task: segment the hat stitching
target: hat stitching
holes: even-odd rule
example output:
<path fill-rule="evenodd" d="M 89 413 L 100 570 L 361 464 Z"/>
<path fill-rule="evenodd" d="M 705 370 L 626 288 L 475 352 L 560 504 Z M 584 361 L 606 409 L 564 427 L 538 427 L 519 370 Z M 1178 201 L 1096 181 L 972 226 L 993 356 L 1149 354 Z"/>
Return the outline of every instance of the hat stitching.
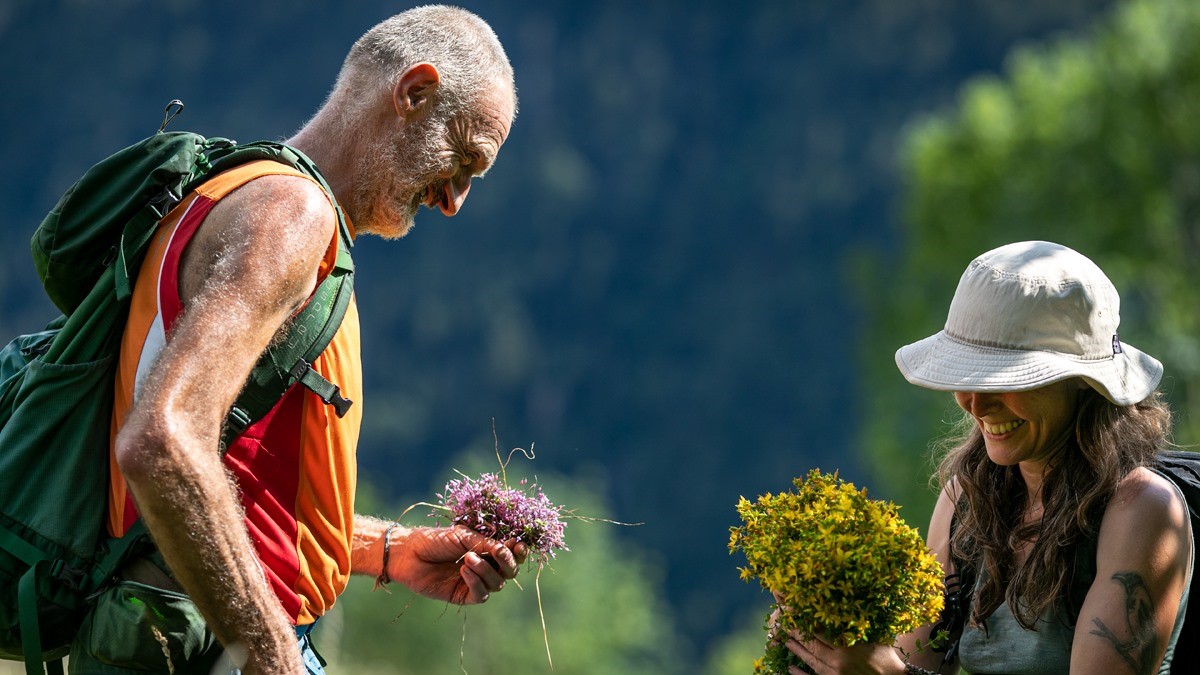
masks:
<path fill-rule="evenodd" d="M 1059 289 L 1073 287 L 1084 288 L 1091 292 L 1097 286 L 1093 283 L 1076 279 L 1054 279 L 1048 276 L 1035 276 L 992 266 L 980 262 L 979 264 L 995 272 L 997 276 L 1002 276 L 1006 279 L 1013 279 L 1023 281 L 1035 281 L 1041 283 L 1046 286 L 1053 286 Z"/>
<path fill-rule="evenodd" d="M 1112 360 L 1113 354 L 1092 357 L 1081 356 L 1047 349 L 1029 349 L 1006 346 L 1000 343 L 973 340 L 953 334 L 949 329 L 943 329 L 942 334 L 949 340 L 964 346 L 981 350 L 1004 353 L 1045 353 L 1081 362 L 1103 362 Z"/>
<path fill-rule="evenodd" d="M 1007 279 L 1014 279 L 1037 282 L 1055 286 L 1060 289 L 1066 287 L 1075 286 L 1090 290 L 1095 288 L 1097 284 L 1078 279 L 1061 279 L 1038 275 L 1030 275 L 1022 272 L 1009 270 L 977 260 L 974 265 L 980 267 L 984 267 Z"/>

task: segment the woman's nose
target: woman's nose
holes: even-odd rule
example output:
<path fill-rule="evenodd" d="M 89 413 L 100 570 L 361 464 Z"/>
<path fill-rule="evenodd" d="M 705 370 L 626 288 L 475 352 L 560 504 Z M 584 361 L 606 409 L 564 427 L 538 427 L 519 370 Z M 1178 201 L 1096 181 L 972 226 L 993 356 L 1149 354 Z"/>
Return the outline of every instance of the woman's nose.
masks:
<path fill-rule="evenodd" d="M 956 397 L 959 406 L 969 413 L 977 417 L 982 417 L 995 409 L 998 398 L 995 394 L 986 392 L 957 392 Z"/>

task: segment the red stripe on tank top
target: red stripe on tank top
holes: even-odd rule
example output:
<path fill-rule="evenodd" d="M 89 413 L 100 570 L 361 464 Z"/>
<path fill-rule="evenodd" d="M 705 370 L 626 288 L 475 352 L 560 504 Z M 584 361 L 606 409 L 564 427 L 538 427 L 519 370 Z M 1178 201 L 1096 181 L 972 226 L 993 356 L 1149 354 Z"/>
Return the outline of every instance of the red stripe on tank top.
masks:
<path fill-rule="evenodd" d="M 159 311 L 162 318 L 165 332 L 169 335 L 175 322 L 182 313 L 183 305 L 179 290 L 179 272 L 184 251 L 200 225 L 217 202 L 203 196 L 197 196 L 182 217 L 172 236 L 164 256 L 159 281 Z"/>
<path fill-rule="evenodd" d="M 247 528 L 265 570 L 267 579 L 290 617 L 294 619 L 300 611 L 300 600 L 294 589 L 300 574 L 300 564 L 296 544 L 298 532 L 295 507 L 300 479 L 299 472 L 304 388 L 293 386 L 275 407 L 261 420 L 251 427 L 232 444 L 225 458 L 225 463 L 239 485 Z M 263 445 L 262 439 L 270 439 L 270 446 Z"/>

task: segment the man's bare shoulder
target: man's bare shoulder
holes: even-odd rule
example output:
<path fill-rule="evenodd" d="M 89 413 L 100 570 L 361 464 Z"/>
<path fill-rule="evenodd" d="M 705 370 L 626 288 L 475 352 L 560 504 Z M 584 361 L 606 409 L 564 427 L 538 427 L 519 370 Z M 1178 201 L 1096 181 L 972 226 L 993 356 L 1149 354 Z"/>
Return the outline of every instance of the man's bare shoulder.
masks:
<path fill-rule="evenodd" d="M 336 226 L 336 215 L 330 199 L 321 187 L 308 178 L 291 175 L 270 174 L 256 178 L 237 188 L 217 203 L 206 220 L 205 226 L 218 225 L 214 229 L 239 227 L 241 235 L 250 238 L 263 238 L 267 241 L 276 240 L 285 244 L 289 241 L 298 244 L 309 242 L 320 245 L 321 252 L 327 246 Z"/>
<path fill-rule="evenodd" d="M 205 284 L 224 279 L 238 279 L 240 283 L 272 285 L 296 299 L 306 297 L 314 283 L 317 266 L 328 247 L 337 227 L 336 213 L 329 198 L 319 185 L 304 177 L 289 175 L 265 175 L 252 180 L 234 190 L 216 203 L 189 244 L 181 273 L 184 299 L 195 296 Z"/>

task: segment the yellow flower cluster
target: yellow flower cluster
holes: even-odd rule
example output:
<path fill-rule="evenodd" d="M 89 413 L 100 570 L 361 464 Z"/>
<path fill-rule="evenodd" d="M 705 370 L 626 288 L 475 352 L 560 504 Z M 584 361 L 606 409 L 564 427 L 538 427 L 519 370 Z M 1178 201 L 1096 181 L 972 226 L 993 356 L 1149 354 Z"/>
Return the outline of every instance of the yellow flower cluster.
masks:
<path fill-rule="evenodd" d="M 936 620 L 943 606 L 943 580 L 941 567 L 916 530 L 903 523 L 893 503 L 870 499 L 852 484 L 813 469 L 805 479 L 794 479 L 795 492 L 762 495 L 755 503 L 741 497 L 736 508 L 744 524 L 730 529 L 729 551 L 743 550 L 748 565 L 740 570 L 743 581 L 756 580 L 779 598 L 781 629 L 810 636 L 819 634 L 834 644 L 846 646 L 861 642 L 891 643 L 896 636 Z M 768 658 L 756 663 L 755 673 L 787 672 L 785 665 L 768 648 Z"/>

